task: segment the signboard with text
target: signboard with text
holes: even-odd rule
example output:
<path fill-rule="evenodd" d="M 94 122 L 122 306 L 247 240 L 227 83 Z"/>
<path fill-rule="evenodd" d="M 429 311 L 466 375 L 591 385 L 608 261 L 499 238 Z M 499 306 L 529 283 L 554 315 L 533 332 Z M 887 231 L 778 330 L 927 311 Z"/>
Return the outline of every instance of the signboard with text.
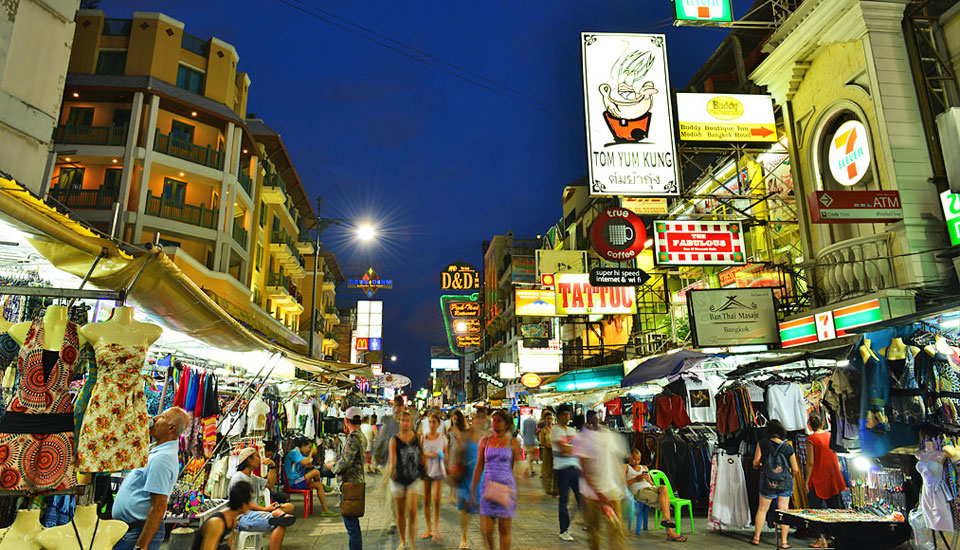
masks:
<path fill-rule="evenodd" d="M 636 314 L 635 288 L 631 286 L 609 287 L 596 287 L 590 284 L 588 274 L 563 274 L 557 276 L 555 286 L 557 313 L 564 315 L 612 314 Z"/>
<path fill-rule="evenodd" d="M 960 194 L 954 193 L 950 191 L 944 191 L 940 196 L 951 245 L 956 245 L 960 244 Z"/>
<path fill-rule="evenodd" d="M 602 268 L 598 267 L 590 270 L 589 277 L 590 284 L 596 286 L 638 286 L 644 284 L 651 276 L 641 269 L 631 268 Z"/>
<path fill-rule="evenodd" d="M 441 273 L 441 289 L 448 292 L 462 291 L 471 293 L 479 291 L 480 287 L 480 275 L 478 271 L 470 265 L 462 262 L 449 264 Z"/>
<path fill-rule="evenodd" d="M 639 215 L 666 215 L 668 212 L 667 198 L 645 197 L 623 197 L 621 200 L 621 206 Z"/>
<path fill-rule="evenodd" d="M 693 93 L 677 93 L 677 114 L 680 140 L 689 141 L 760 142 L 777 142 L 777 135 L 772 96 L 766 95 Z"/>
<path fill-rule="evenodd" d="M 515 290 L 515 314 L 518 316 L 557 316 L 556 301 L 554 290 L 532 289 L 515 289 Z"/>
<path fill-rule="evenodd" d="M 585 273 L 587 270 L 587 255 L 586 251 L 580 250 L 536 250 L 536 267 L 538 278 L 545 274 L 568 273 Z"/>
<path fill-rule="evenodd" d="M 589 189 L 591 195 L 650 196 L 676 196 L 679 190 L 679 181 L 666 50 L 665 36 L 661 34 L 586 33 L 581 34 L 587 153 L 589 170 Z"/>
<path fill-rule="evenodd" d="M 740 222 L 668 221 L 654 221 L 654 249 L 655 259 L 658 265 L 741 265 L 746 263 L 745 245 Z"/>
<path fill-rule="evenodd" d="M 646 231 L 643 220 L 635 213 L 627 209 L 619 207 L 605 209 L 593 220 L 590 230 L 591 241 L 595 250 L 605 259 L 618 262 L 633 260 L 644 248 L 646 240 Z"/>
<path fill-rule="evenodd" d="M 827 145 L 827 161 L 831 176 L 840 184 L 846 186 L 854 185 L 862 180 L 869 170 L 871 162 L 871 155 L 868 132 L 864 124 L 857 120 L 848 120 L 840 125 L 834 133 Z"/>
<path fill-rule="evenodd" d="M 750 288 L 748 289 L 724 289 L 694 290 L 689 293 L 688 303 L 694 347 L 721 347 L 747 345 L 767 345 L 780 343 L 774 298 L 772 288 Z"/>
<path fill-rule="evenodd" d="M 481 343 L 482 326 L 480 318 L 481 306 L 479 299 L 479 292 L 467 295 L 441 295 L 441 305 L 448 342 L 450 349 L 454 354 L 463 355 L 469 348 L 478 347 Z"/>
<path fill-rule="evenodd" d="M 677 21 L 731 22 L 733 20 L 731 0 L 674 0 Z"/>
<path fill-rule="evenodd" d="M 816 191 L 808 195 L 808 202 L 812 223 L 876 223 L 895 222 L 903 219 L 903 213 L 899 193 L 895 191 Z"/>

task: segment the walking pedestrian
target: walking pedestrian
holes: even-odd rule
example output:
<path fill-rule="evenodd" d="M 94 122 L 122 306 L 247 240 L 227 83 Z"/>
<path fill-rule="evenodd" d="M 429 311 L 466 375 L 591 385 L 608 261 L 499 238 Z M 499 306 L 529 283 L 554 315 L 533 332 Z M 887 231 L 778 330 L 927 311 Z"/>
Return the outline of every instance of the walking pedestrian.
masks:
<path fill-rule="evenodd" d="M 586 423 L 575 445 L 575 453 L 580 460 L 582 474 L 579 481 L 579 488 L 583 498 L 585 517 L 588 535 L 588 547 L 592 550 L 598 550 L 601 526 L 606 525 L 609 548 L 613 550 L 624 550 L 624 541 L 620 503 L 624 495 L 623 484 L 622 465 L 627 454 L 623 440 L 607 428 L 599 426 L 599 418 L 596 411 L 588 410 L 586 416 Z"/>
<path fill-rule="evenodd" d="M 541 480 L 544 493 L 550 496 L 557 496 L 557 489 L 554 474 L 554 466 L 553 455 L 550 437 L 550 432 L 555 424 L 553 414 L 548 411 L 544 413 L 542 418 L 543 424 L 539 431 L 540 454 L 541 460 Z"/>
<path fill-rule="evenodd" d="M 420 442 L 413 428 L 412 414 L 405 410 L 399 413 L 400 432 L 391 439 L 389 449 L 391 478 L 390 487 L 394 500 L 401 543 L 397 550 L 413 550 L 415 546 L 418 501 L 417 482 L 420 478 L 422 460 Z"/>
<path fill-rule="evenodd" d="M 556 482 L 559 498 L 558 505 L 559 525 L 560 531 L 559 538 L 566 541 L 575 540 L 569 533 L 570 517 L 568 509 L 569 493 L 573 491 L 578 508 L 581 509 L 581 496 L 579 490 L 579 482 L 580 466 L 578 458 L 574 454 L 574 445 L 577 433 L 574 429 L 568 426 L 572 408 L 568 405 L 561 405 L 557 414 L 557 423 L 550 432 L 553 459 L 554 477 Z"/>
<path fill-rule="evenodd" d="M 479 512 L 477 505 L 479 498 L 476 489 L 472 489 L 474 472 L 476 467 L 478 452 L 479 433 L 477 415 L 471 416 L 471 423 L 468 428 L 462 414 L 454 421 L 459 427 L 462 435 L 460 440 L 461 452 L 456 456 L 456 460 L 461 461 L 461 465 L 458 469 L 457 492 L 461 532 L 460 543 L 458 550 L 469 550 L 468 532 L 470 517 Z"/>
<path fill-rule="evenodd" d="M 524 451 L 526 456 L 526 462 L 528 463 L 530 475 L 534 474 L 533 465 L 538 442 L 537 439 L 537 420 L 531 415 L 523 419 L 521 423 L 521 435 L 523 442 Z"/>
<path fill-rule="evenodd" d="M 424 508 L 427 531 L 421 538 L 425 540 L 432 539 L 439 544 L 442 540 L 439 517 L 442 500 L 442 489 L 444 480 L 446 476 L 445 458 L 448 454 L 449 448 L 447 437 L 438 431 L 441 423 L 439 414 L 433 413 L 428 418 L 429 427 L 427 434 L 422 438 L 421 443 L 425 465 L 423 484 L 424 488 Z"/>
<path fill-rule="evenodd" d="M 457 503 L 456 492 L 458 480 L 462 475 L 461 467 L 463 463 L 462 454 L 463 431 L 467 428 L 463 417 L 463 413 L 458 410 L 451 410 L 448 415 L 450 424 L 447 431 L 448 439 L 448 451 L 446 455 L 446 463 L 447 475 L 446 480 L 450 487 L 449 502 L 453 504 Z"/>
<path fill-rule="evenodd" d="M 793 447 L 785 439 L 786 432 L 782 424 L 777 420 L 770 420 L 766 426 L 767 438 L 759 441 L 753 461 L 754 469 L 761 469 L 759 496 L 759 506 L 755 519 L 755 532 L 751 544 L 760 545 L 760 536 L 770 504 L 776 501 L 777 509 L 787 509 L 793 489 L 793 473 L 799 469 Z M 780 548 L 789 548 L 788 539 L 788 526 L 782 525 Z"/>
<path fill-rule="evenodd" d="M 628 465 L 624 466 L 626 483 L 631 494 L 636 500 L 650 507 L 659 508 L 663 517 L 661 524 L 666 530 L 668 540 L 672 542 L 686 542 L 686 537 L 678 534 L 675 530 L 676 524 L 671 518 L 670 496 L 666 485 L 655 486 L 649 472 L 649 468 L 642 464 L 642 452 L 638 449 L 633 449 Z"/>
<path fill-rule="evenodd" d="M 393 414 L 384 418 L 382 425 L 378 431 L 378 435 L 373 450 L 373 460 L 378 467 L 387 464 L 389 460 L 389 450 L 393 439 L 399 432 L 399 418 L 402 411 L 404 411 L 404 399 L 403 395 L 399 394 L 393 398 Z M 389 506 L 391 514 L 390 524 L 387 532 L 391 534 L 397 530 L 397 511 L 392 498 Z"/>
<path fill-rule="evenodd" d="M 479 445 L 477 462 L 473 476 L 471 495 L 475 492 L 482 478 L 480 497 L 481 531 L 486 549 L 493 550 L 493 527 L 496 520 L 499 536 L 500 550 L 510 550 L 511 540 L 511 523 L 516 514 L 517 496 L 517 478 L 513 468 L 519 461 L 521 452 L 519 443 L 512 435 L 513 422 L 508 413 L 498 409 L 493 416 L 493 434 L 482 439 Z"/>
<path fill-rule="evenodd" d="M 349 407 L 345 413 L 343 428 L 347 436 L 340 455 L 336 462 L 327 462 L 326 467 L 338 477 L 342 483 L 364 483 L 364 461 L 367 445 L 365 437 L 361 429 L 362 421 L 358 407 Z M 342 517 L 349 539 L 349 550 L 362 550 L 362 536 L 359 517 L 350 517 L 344 516 Z"/>
<path fill-rule="evenodd" d="M 811 508 L 836 509 L 844 507 L 841 500 L 840 495 L 846 488 L 846 484 L 842 474 L 837 456 L 830 446 L 831 432 L 823 429 L 823 421 L 819 414 L 811 413 L 808 418 L 808 426 L 815 432 L 808 436 L 805 442 L 807 459 L 805 473 L 805 482 L 808 492 L 808 499 Z M 822 534 L 818 541 L 813 544 L 813 548 L 827 548 L 827 541 Z"/>
<path fill-rule="evenodd" d="M 373 462 L 372 457 L 373 444 L 375 439 L 376 427 L 372 424 L 370 416 L 363 416 L 360 429 L 366 441 L 366 446 L 364 454 L 365 469 L 365 473 L 374 473 L 372 465 Z"/>

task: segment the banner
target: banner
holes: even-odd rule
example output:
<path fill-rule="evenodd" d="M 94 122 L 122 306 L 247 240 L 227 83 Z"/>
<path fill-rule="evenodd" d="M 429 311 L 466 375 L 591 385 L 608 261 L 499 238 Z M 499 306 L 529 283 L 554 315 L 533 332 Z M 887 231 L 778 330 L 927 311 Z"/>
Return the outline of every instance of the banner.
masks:
<path fill-rule="evenodd" d="M 554 290 L 530 289 L 515 289 L 515 316 L 557 316 L 556 301 Z"/>
<path fill-rule="evenodd" d="M 536 259 L 532 256 L 512 256 L 512 279 L 513 283 L 535 283 L 539 281 L 536 268 Z"/>
<path fill-rule="evenodd" d="M 741 265 L 746 263 L 745 246 L 740 222 L 660 221 L 654 221 L 654 244 L 655 258 L 658 265 Z"/>
<path fill-rule="evenodd" d="M 752 288 L 750 289 L 727 289 L 691 290 L 688 296 L 688 303 L 694 347 L 722 347 L 748 345 L 767 345 L 780 343 L 776 311 L 772 288 Z"/>
<path fill-rule="evenodd" d="M 680 139 L 688 141 L 759 142 L 777 142 L 777 135 L 772 96 L 766 95 L 693 93 L 677 93 L 677 111 Z"/>
<path fill-rule="evenodd" d="M 555 291 L 556 295 L 556 311 L 562 315 L 587 314 L 636 314 L 635 288 L 626 286 L 620 287 L 595 287 L 589 284 L 589 274 L 563 274 L 556 277 Z"/>
<path fill-rule="evenodd" d="M 542 274 L 573 273 L 587 273 L 587 255 L 586 251 L 580 250 L 536 250 L 536 266 L 538 279 Z"/>

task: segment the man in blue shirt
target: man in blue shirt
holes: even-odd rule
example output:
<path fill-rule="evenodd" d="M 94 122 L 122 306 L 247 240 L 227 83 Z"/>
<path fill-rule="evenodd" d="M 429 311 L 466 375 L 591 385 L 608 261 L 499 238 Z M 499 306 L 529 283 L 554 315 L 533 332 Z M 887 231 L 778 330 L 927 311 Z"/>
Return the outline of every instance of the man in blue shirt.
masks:
<path fill-rule="evenodd" d="M 321 471 L 313 468 L 312 462 L 317 450 L 313 446 L 311 440 L 307 438 L 301 438 L 295 441 L 295 447 L 288 452 L 284 459 L 284 470 L 290 489 L 311 489 L 315 490 L 321 505 L 321 516 L 326 518 L 340 515 L 329 510 L 325 499 L 324 486 L 321 479 Z M 328 477 L 334 475 L 330 472 Z"/>
<path fill-rule="evenodd" d="M 163 519 L 166 511 L 168 498 L 174 487 L 180 468 L 178 456 L 179 435 L 189 426 L 190 416 L 180 407 L 172 407 L 151 419 L 150 436 L 152 442 L 146 467 L 135 469 L 127 474 L 117 493 L 112 509 L 112 518 L 123 521 L 129 525 L 129 530 L 114 547 L 114 550 L 158 550 L 164 538 Z"/>

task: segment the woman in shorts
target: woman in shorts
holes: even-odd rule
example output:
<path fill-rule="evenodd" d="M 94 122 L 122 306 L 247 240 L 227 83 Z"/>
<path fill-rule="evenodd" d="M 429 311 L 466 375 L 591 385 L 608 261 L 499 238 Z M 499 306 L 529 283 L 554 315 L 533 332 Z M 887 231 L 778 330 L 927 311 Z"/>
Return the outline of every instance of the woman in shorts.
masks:
<path fill-rule="evenodd" d="M 428 417 L 428 433 L 422 438 L 421 446 L 425 464 L 425 473 L 423 481 L 424 491 L 424 510 L 427 527 L 427 531 L 421 538 L 425 540 L 432 538 L 437 543 L 441 542 L 442 538 L 440 531 L 439 516 L 442 499 L 442 489 L 446 474 L 445 461 L 448 455 L 448 441 L 446 435 L 439 433 L 440 421 L 439 415 L 433 414 Z"/>
<path fill-rule="evenodd" d="M 390 488 L 394 499 L 397 513 L 397 522 L 401 543 L 397 550 L 413 550 L 415 540 L 418 499 L 418 482 L 421 477 L 422 455 L 419 439 L 413 429 L 412 416 L 409 411 L 402 411 L 400 415 L 399 423 L 400 429 L 399 434 L 390 440 L 389 457 L 391 472 Z"/>

